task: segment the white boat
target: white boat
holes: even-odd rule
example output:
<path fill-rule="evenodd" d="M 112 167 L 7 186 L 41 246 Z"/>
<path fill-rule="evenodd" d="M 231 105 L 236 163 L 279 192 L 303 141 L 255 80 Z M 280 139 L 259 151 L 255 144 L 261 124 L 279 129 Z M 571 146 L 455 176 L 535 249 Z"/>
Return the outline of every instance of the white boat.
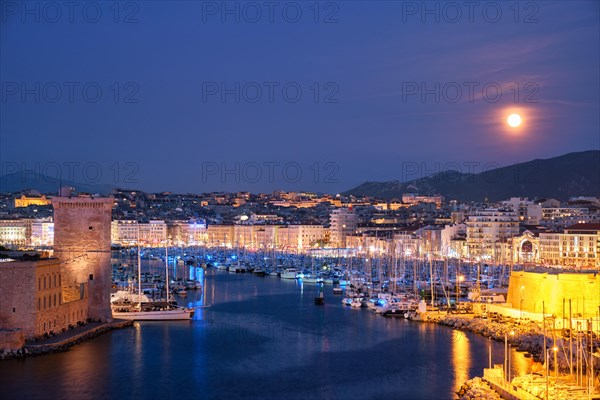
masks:
<path fill-rule="evenodd" d="M 304 275 L 306 276 L 302 277 L 302 282 L 305 283 L 322 283 L 323 281 L 323 279 L 321 278 L 309 275 Z"/>
<path fill-rule="evenodd" d="M 351 307 L 355 308 L 359 308 L 363 307 L 363 299 L 361 298 L 354 298 L 350 304 Z"/>
<path fill-rule="evenodd" d="M 281 274 L 281 278 L 286 279 L 297 279 L 298 275 L 298 270 L 294 268 L 288 268 L 284 270 L 285 271 Z"/>
<path fill-rule="evenodd" d="M 195 309 L 179 308 L 151 311 L 146 311 L 133 308 L 129 311 L 112 311 L 113 318 L 120 319 L 140 321 L 149 321 L 172 320 L 190 320 L 194 314 Z"/>

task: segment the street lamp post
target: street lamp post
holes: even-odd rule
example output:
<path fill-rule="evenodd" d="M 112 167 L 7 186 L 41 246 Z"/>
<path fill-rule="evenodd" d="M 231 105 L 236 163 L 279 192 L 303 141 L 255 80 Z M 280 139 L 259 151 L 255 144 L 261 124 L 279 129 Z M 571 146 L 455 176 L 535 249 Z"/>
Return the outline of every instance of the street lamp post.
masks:
<path fill-rule="evenodd" d="M 554 354 L 554 360 L 555 380 L 555 387 L 556 399 L 558 400 L 558 366 L 557 359 L 558 347 L 554 346 L 552 349 Z"/>
<path fill-rule="evenodd" d="M 509 332 L 505 332 L 505 356 L 504 360 L 505 370 L 505 380 L 509 382 L 510 382 L 510 347 L 508 343 L 508 336 Z M 515 332 L 514 331 L 510 331 L 511 338 L 513 336 L 514 336 Z"/>

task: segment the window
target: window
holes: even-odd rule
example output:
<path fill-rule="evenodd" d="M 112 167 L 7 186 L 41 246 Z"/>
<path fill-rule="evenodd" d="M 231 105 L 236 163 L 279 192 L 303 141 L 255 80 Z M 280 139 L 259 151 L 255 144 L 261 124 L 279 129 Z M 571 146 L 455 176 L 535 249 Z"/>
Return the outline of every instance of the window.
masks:
<path fill-rule="evenodd" d="M 46 277 L 44 277 L 44 289 L 46 289 Z"/>
<path fill-rule="evenodd" d="M 46 309 L 46 298 L 44 295 L 44 309 Z"/>

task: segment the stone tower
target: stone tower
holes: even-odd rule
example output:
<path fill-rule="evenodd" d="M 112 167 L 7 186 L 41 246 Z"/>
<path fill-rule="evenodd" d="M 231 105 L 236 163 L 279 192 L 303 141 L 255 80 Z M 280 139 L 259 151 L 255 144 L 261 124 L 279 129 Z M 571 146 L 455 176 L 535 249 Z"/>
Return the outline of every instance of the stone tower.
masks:
<path fill-rule="evenodd" d="M 107 321 L 111 319 L 110 297 L 111 279 L 111 211 L 113 203 L 113 198 L 75 197 L 54 197 L 52 201 L 54 212 L 54 256 L 60 259 L 64 301 L 74 300 L 83 296 L 88 297 L 88 317 L 94 320 Z M 84 292 L 87 286 L 87 294 Z"/>

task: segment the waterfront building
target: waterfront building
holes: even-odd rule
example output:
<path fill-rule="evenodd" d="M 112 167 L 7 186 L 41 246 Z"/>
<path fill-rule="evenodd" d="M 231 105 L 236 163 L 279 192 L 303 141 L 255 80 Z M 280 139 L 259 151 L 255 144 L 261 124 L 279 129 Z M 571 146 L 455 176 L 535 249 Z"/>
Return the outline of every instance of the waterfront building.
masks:
<path fill-rule="evenodd" d="M 180 235 L 184 235 L 187 241 L 189 238 L 189 233 L 186 226 L 185 232 L 181 232 L 176 229 L 170 231 L 175 235 L 169 235 L 168 232 L 169 227 L 164 220 L 152 220 L 146 223 L 142 223 L 135 220 L 116 220 L 111 222 L 111 243 L 126 246 L 138 246 L 138 239 L 141 246 L 156 246 L 154 247 L 164 246 L 167 240 L 168 236 L 170 236 L 174 243 L 184 244 L 176 241 L 181 239 Z M 177 225 L 177 222 L 172 223 Z"/>
<path fill-rule="evenodd" d="M 279 230 L 280 226 L 276 225 L 256 225 L 253 232 L 255 248 L 266 249 L 271 249 L 277 246 L 278 242 L 278 238 Z"/>
<path fill-rule="evenodd" d="M 278 245 L 282 248 L 294 249 L 301 250 L 313 247 L 324 239 L 324 227 L 320 225 L 289 225 L 284 228 L 279 230 L 278 239 Z"/>
<path fill-rule="evenodd" d="M 116 245 L 131 246 L 137 246 L 138 242 L 139 235 L 139 225 L 137 221 L 133 220 L 115 220 L 111 222 L 111 243 Z"/>
<path fill-rule="evenodd" d="M 358 217 L 351 206 L 346 208 L 335 208 L 330 215 L 330 223 L 331 245 L 335 247 L 346 247 L 346 237 L 355 233 L 355 231 L 358 225 Z"/>
<path fill-rule="evenodd" d="M 11 258 L 4 258 L 0 262 L 0 331 L 4 331 L 4 335 L 0 335 L 0 349 L 14 347 L 17 342 L 22 344 L 15 348 L 21 348 L 24 340 L 38 338 L 51 333 L 59 333 L 73 326 L 86 321 L 88 305 L 86 295 L 86 283 L 81 288 L 81 296 L 66 302 L 63 296 L 61 265 L 59 260 L 55 258 L 40 258 L 24 253 L 18 256 L 10 255 Z"/>
<path fill-rule="evenodd" d="M 207 229 L 207 235 L 208 245 L 213 246 L 223 246 L 232 247 L 234 244 L 234 225 L 224 225 L 208 224 Z"/>
<path fill-rule="evenodd" d="M 191 220 L 189 221 L 171 221 L 167 223 L 167 234 L 172 244 L 182 246 L 195 246 L 206 243 L 207 239 L 207 227 L 204 220 Z"/>
<path fill-rule="evenodd" d="M 163 246 L 166 242 L 168 237 L 167 232 L 167 225 L 164 220 L 151 220 L 147 223 L 138 223 L 139 229 L 139 239 L 141 245 L 147 245 L 156 247 Z"/>
<path fill-rule="evenodd" d="M 255 238 L 254 235 L 254 225 L 241 225 L 237 224 L 239 225 L 234 225 L 234 229 L 232 241 L 232 245 L 236 247 L 253 247 Z"/>

